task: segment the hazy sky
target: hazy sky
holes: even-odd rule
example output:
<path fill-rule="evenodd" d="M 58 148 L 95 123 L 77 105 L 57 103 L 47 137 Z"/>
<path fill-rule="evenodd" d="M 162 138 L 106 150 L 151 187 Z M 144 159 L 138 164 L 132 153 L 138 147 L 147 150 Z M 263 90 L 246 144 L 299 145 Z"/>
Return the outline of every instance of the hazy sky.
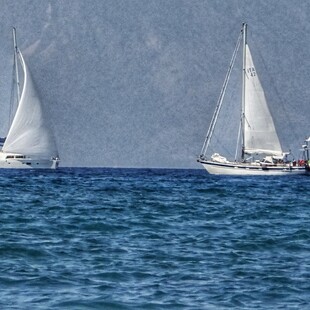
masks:
<path fill-rule="evenodd" d="M 200 168 L 195 159 L 200 151 L 226 72 L 243 21 L 248 22 L 253 56 L 256 60 L 256 68 L 260 75 L 284 148 L 297 149 L 305 136 L 310 134 L 309 123 L 309 60 L 310 5 L 308 0 L 293 1 L 289 0 L 270 1 L 266 0 L 121 0 L 64 0 L 60 1 L 36 0 L 0 0 L 1 9 L 0 30 L 1 47 L 0 52 L 0 91 L 1 97 L 0 130 L 2 135 L 6 132 L 11 90 L 12 58 L 11 26 L 17 27 L 18 42 L 28 64 L 54 130 L 63 166 L 144 167 L 169 167 Z"/>

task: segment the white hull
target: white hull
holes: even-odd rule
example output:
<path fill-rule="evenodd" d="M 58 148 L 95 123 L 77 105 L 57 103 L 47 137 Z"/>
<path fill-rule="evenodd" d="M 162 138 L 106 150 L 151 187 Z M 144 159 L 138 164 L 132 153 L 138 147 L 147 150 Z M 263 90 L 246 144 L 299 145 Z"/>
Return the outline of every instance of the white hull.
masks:
<path fill-rule="evenodd" d="M 13 154 L 1 152 L 0 155 L 0 169 L 55 169 L 58 167 L 59 163 L 59 159 L 48 159 L 30 158 L 30 157 L 18 154 Z"/>
<path fill-rule="evenodd" d="M 218 175 L 278 175 L 301 174 L 307 174 L 305 167 L 297 166 L 282 165 L 274 166 L 266 166 L 254 165 L 242 163 L 218 163 L 210 161 L 200 161 L 200 162 L 208 172 L 209 174 Z"/>

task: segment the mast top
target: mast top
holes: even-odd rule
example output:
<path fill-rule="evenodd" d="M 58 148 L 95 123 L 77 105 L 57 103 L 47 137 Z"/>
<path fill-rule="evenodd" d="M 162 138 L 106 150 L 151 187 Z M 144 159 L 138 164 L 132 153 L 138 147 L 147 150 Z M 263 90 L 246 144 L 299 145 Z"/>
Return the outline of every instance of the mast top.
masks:
<path fill-rule="evenodd" d="M 242 29 L 243 37 L 244 44 L 247 44 L 247 24 L 245 21 L 242 25 Z"/>
<path fill-rule="evenodd" d="M 14 27 L 12 27 L 13 36 L 13 40 L 14 50 L 17 55 L 19 51 L 18 50 L 17 42 L 16 33 L 16 28 Z"/>

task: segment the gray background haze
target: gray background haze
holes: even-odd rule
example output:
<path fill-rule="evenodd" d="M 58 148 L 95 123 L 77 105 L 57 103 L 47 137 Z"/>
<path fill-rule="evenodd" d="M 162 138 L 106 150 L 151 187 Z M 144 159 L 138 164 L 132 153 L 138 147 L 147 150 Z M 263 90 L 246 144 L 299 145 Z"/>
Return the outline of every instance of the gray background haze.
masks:
<path fill-rule="evenodd" d="M 11 26 L 17 27 L 19 46 L 28 64 L 54 130 L 63 166 L 144 167 L 167 167 L 200 168 L 195 160 L 200 151 L 243 20 L 247 22 L 251 34 L 253 57 L 274 116 L 276 125 L 284 148 L 297 151 L 305 136 L 309 135 L 310 49 L 309 35 L 310 27 L 310 2 L 306 0 L 164 0 L 45 0 L 0 0 L 0 43 L 0 104 L 0 133 L 5 136 L 8 125 L 9 104 L 11 91 L 12 53 Z"/>

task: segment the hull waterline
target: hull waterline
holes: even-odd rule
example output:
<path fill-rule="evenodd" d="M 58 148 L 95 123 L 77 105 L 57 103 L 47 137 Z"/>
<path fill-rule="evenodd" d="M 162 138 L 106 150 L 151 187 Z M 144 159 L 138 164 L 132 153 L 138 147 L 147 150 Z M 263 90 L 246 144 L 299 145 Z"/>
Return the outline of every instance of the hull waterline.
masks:
<path fill-rule="evenodd" d="M 217 163 L 210 161 L 199 161 L 207 171 L 209 174 L 218 175 L 271 175 L 269 176 L 276 175 L 298 175 L 307 174 L 305 167 L 299 166 L 264 166 L 254 165 L 238 163 Z"/>

